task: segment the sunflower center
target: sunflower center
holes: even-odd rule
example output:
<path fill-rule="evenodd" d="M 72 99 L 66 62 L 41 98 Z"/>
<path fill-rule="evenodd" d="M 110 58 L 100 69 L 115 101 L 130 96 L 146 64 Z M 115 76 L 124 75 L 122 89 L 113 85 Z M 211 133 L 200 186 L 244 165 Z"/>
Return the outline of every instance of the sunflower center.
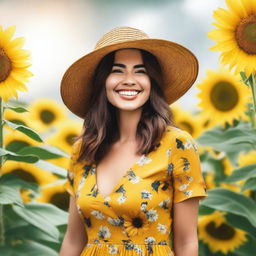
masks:
<path fill-rule="evenodd" d="M 44 110 L 40 112 L 40 119 L 41 119 L 43 123 L 48 124 L 52 122 L 55 118 L 55 116 L 53 112 L 49 110 Z"/>
<path fill-rule="evenodd" d="M 233 238 L 235 234 L 235 230 L 230 226 L 224 223 L 223 223 L 217 227 L 213 221 L 212 221 L 206 225 L 206 229 L 207 233 L 211 235 L 213 237 L 220 240 L 229 240 Z"/>
<path fill-rule="evenodd" d="M 57 193 L 53 194 L 51 198 L 50 199 L 50 203 L 51 203 L 64 210 L 67 210 L 68 209 L 69 199 L 69 194 L 66 192 L 62 192 L 64 193 Z"/>
<path fill-rule="evenodd" d="M 38 184 L 38 182 L 34 176 L 30 173 L 25 170 L 17 168 L 18 169 L 15 169 L 11 172 L 15 175 L 28 182 L 33 182 Z"/>
<path fill-rule="evenodd" d="M 256 14 L 253 14 L 249 16 L 241 20 L 241 21 L 237 27 L 235 33 L 236 40 L 239 47 L 244 51 L 249 54 L 256 54 Z"/>
<path fill-rule="evenodd" d="M 9 75 L 11 71 L 12 67 L 12 63 L 11 61 L 2 48 L 0 48 L 0 82 L 5 81 Z"/>
<path fill-rule="evenodd" d="M 138 228 L 142 227 L 143 223 L 143 220 L 141 218 L 137 217 L 136 217 L 132 219 L 132 225 L 137 228 Z"/>
<path fill-rule="evenodd" d="M 68 134 L 65 138 L 65 140 L 68 144 L 72 146 L 74 142 L 74 138 L 76 137 L 76 134 Z"/>
<path fill-rule="evenodd" d="M 239 98 L 239 97 L 238 93 L 236 89 L 232 84 L 225 81 L 221 81 L 214 85 L 214 86 L 212 90 L 211 89 L 210 98 L 212 103 L 217 110 L 223 111 L 227 111 L 231 110 L 237 105 Z"/>
<path fill-rule="evenodd" d="M 179 123 L 185 130 L 189 131 L 190 134 L 193 134 L 194 132 L 194 130 L 190 123 L 183 121 L 185 122 L 181 122 Z"/>

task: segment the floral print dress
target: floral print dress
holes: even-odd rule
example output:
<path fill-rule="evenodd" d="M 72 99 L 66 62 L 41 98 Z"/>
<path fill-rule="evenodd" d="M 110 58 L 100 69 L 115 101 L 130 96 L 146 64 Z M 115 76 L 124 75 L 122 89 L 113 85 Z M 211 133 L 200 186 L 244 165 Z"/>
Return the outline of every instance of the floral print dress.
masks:
<path fill-rule="evenodd" d="M 68 178 L 65 184 L 66 189 L 71 195 L 75 197 L 78 211 L 81 218 L 83 219 L 85 230 L 88 236 L 88 241 L 83 250 L 80 256 L 92 256 L 96 255 L 105 256 L 109 255 L 134 256 L 173 256 L 174 254 L 170 246 L 172 217 L 172 207 L 173 203 L 177 203 L 193 197 L 203 197 L 207 196 L 205 183 L 202 175 L 198 151 L 196 142 L 189 133 L 176 127 L 168 126 L 156 150 L 144 155 L 127 170 L 108 196 L 104 196 L 99 192 L 96 182 L 96 166 L 94 163 L 90 165 L 85 162 L 81 163 L 76 161 L 79 150 L 79 141 L 74 144 L 68 171 Z"/>

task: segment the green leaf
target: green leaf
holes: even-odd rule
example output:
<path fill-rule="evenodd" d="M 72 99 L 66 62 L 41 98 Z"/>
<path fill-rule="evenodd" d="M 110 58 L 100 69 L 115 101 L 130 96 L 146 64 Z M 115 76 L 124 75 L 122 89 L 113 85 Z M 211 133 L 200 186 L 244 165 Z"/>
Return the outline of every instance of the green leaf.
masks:
<path fill-rule="evenodd" d="M 208 190 L 208 197 L 206 197 L 203 201 L 202 199 L 201 205 L 203 205 L 217 210 L 229 212 L 238 215 L 242 216 L 248 219 L 249 222 L 255 227 L 256 227 L 256 203 L 250 198 L 238 193 L 232 191 L 228 189 L 220 188 L 216 188 L 214 189 Z"/>
<path fill-rule="evenodd" d="M 244 184 L 242 188 L 242 191 L 248 190 L 252 190 L 256 191 L 256 178 L 250 178 L 252 179 L 248 179 Z"/>
<path fill-rule="evenodd" d="M 33 155 L 19 155 L 15 153 L 2 148 L 0 148 L 0 156 L 2 156 L 6 157 L 6 160 L 10 160 L 22 162 L 32 163 L 36 163 L 38 161 L 38 157 L 37 157 Z"/>
<path fill-rule="evenodd" d="M 4 185 L 10 187 L 11 187 L 18 190 L 23 189 L 29 189 L 35 192 L 35 193 L 39 193 L 39 188 L 38 184 L 37 184 L 33 182 L 28 182 L 18 177 L 12 173 L 4 173 L 0 178 L 0 185 Z"/>
<path fill-rule="evenodd" d="M 52 146 L 28 146 L 24 147 L 16 153 L 23 155 L 25 155 L 29 154 L 37 156 L 39 158 L 44 160 L 57 158 L 62 157 L 69 157 L 69 155 L 57 148 Z"/>
<path fill-rule="evenodd" d="M 0 204 L 16 204 L 22 207 L 23 207 L 23 203 L 19 192 L 18 190 L 4 185 L 1 185 L 0 188 Z"/>
<path fill-rule="evenodd" d="M 23 240 L 25 241 L 20 241 L 20 244 L 15 245 L 10 247 L 11 246 L 6 246 L 0 247 L 1 255 L 8 256 L 36 256 L 58 256 L 58 253 L 52 249 L 41 244 L 37 242 L 29 240 Z"/>
<path fill-rule="evenodd" d="M 254 178 L 256 177 L 256 164 L 252 164 L 241 168 L 234 170 L 232 174 L 225 179 L 225 182 L 229 183 L 234 182 L 245 179 Z"/>
<path fill-rule="evenodd" d="M 6 106 L 8 107 L 4 107 L 4 109 L 9 109 L 14 111 L 18 113 L 29 112 L 28 110 L 23 107 L 12 107 Z"/>
<path fill-rule="evenodd" d="M 41 241 L 58 242 L 59 242 L 59 240 L 48 235 L 44 232 L 37 228 L 29 224 L 28 224 L 24 226 L 14 227 L 12 228 L 7 230 L 5 234 L 6 238 L 6 239 L 10 240 L 17 239 L 21 239 L 21 240 L 25 239 Z"/>
<path fill-rule="evenodd" d="M 256 149 L 256 130 L 251 128 L 248 123 L 240 122 L 238 126 L 234 127 L 230 127 L 229 129 L 224 130 L 222 127 L 218 126 L 214 128 L 203 133 L 197 140 L 198 143 L 204 146 L 211 146 L 216 150 L 221 152 L 222 151 L 226 152 L 233 164 L 237 164 L 237 157 L 241 152 L 245 152 Z"/>
<path fill-rule="evenodd" d="M 249 81 L 249 77 L 246 76 L 245 72 L 240 72 L 240 73 L 243 83 L 247 85 L 248 87 L 250 85 Z"/>
<path fill-rule="evenodd" d="M 67 175 L 67 170 L 51 163 L 46 161 L 40 160 L 36 163 L 35 164 L 36 166 L 41 169 L 49 171 L 60 176 L 61 177 L 65 178 Z"/>
<path fill-rule="evenodd" d="M 13 205 L 12 207 L 16 214 L 23 218 L 25 220 L 32 225 L 38 228 L 50 236 L 51 236 L 55 239 L 59 239 L 59 233 L 58 229 L 54 226 L 48 218 L 46 218 L 42 217 L 42 214 L 38 214 L 37 208 L 34 212 L 34 207 L 29 204 L 25 204 L 23 208 L 19 206 Z"/>
<path fill-rule="evenodd" d="M 10 127 L 13 129 L 17 130 L 23 133 L 34 140 L 39 142 L 43 142 L 43 140 L 41 138 L 35 131 L 28 127 L 24 125 L 18 125 L 13 122 L 5 120 L 4 122 Z"/>

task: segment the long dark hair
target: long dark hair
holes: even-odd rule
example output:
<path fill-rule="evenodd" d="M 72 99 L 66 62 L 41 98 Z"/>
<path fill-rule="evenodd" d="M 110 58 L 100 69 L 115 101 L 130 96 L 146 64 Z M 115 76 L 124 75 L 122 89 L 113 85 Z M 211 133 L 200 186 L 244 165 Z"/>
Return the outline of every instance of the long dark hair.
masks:
<path fill-rule="evenodd" d="M 118 109 L 108 102 L 105 87 L 105 82 L 112 69 L 114 61 L 115 51 L 114 51 L 103 57 L 96 69 L 92 83 L 93 89 L 94 87 L 89 103 L 90 107 L 84 119 L 82 134 L 76 138 L 76 141 L 82 139 L 82 141 L 78 161 L 86 161 L 98 163 L 103 157 L 106 151 L 109 149 L 110 145 L 118 140 L 120 135 L 117 114 Z M 155 56 L 144 50 L 139 50 L 141 51 L 144 64 L 147 72 L 150 78 L 151 84 L 150 96 L 148 100 L 143 106 L 141 117 L 137 126 L 136 137 L 138 141 L 138 149 L 136 153 L 141 154 L 146 154 L 154 150 L 159 143 L 162 136 L 168 125 L 176 126 L 173 120 L 173 116 L 170 108 L 165 98 L 161 89 L 162 81 L 162 73 L 161 68 Z"/>

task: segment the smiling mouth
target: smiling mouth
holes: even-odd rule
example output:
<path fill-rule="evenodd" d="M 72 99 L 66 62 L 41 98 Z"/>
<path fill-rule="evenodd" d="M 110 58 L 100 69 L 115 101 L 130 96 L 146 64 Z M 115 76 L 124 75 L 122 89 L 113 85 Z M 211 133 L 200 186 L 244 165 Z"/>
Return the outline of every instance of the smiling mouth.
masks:
<path fill-rule="evenodd" d="M 114 91 L 121 95 L 129 96 L 133 96 L 138 94 L 142 91 L 140 90 L 118 90 Z"/>

